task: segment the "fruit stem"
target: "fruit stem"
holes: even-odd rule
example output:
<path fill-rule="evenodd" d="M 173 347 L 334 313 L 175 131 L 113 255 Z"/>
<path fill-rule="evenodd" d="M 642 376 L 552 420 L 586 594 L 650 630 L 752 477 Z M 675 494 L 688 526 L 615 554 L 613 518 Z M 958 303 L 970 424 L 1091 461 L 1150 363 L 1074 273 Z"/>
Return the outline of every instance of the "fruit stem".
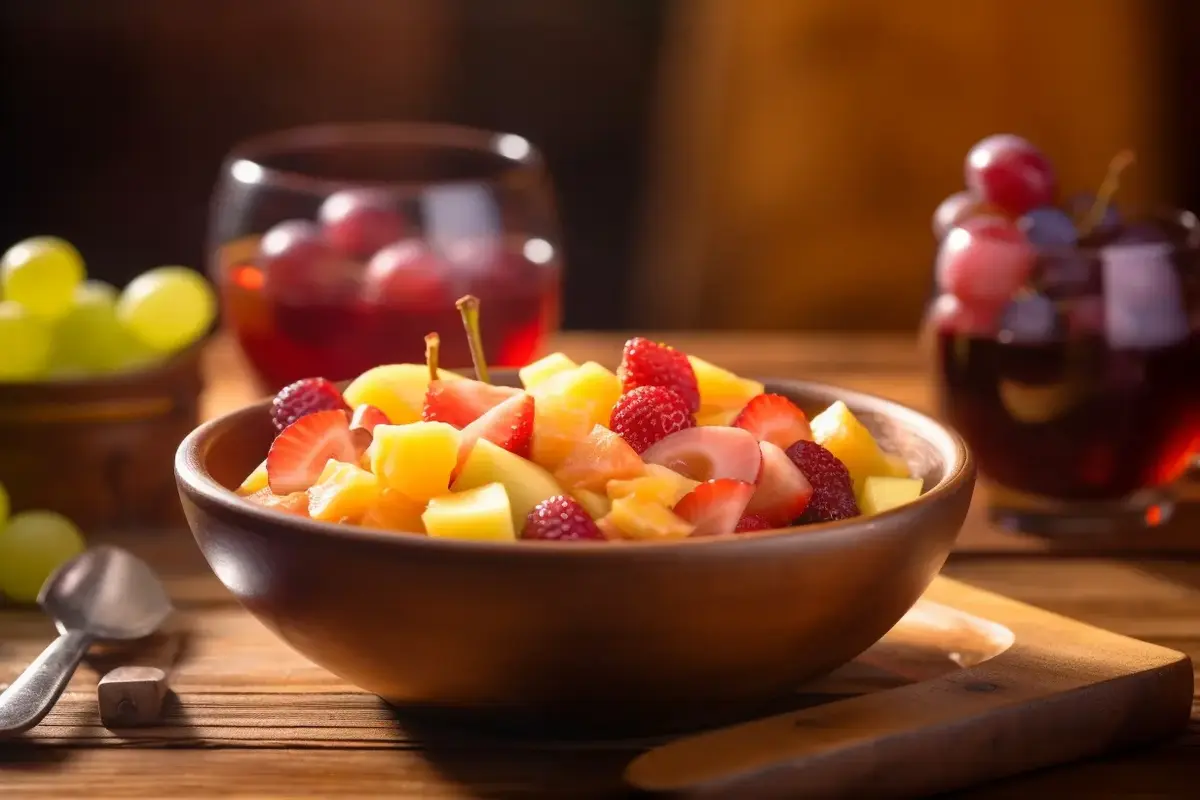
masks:
<path fill-rule="evenodd" d="M 1105 177 L 1097 194 L 1095 203 L 1085 217 L 1081 226 L 1081 234 L 1086 237 L 1103 219 L 1106 211 L 1112 199 L 1119 187 L 1121 173 L 1136 161 L 1136 156 L 1133 150 L 1127 149 L 1121 151 L 1111 160 Z"/>
<path fill-rule="evenodd" d="M 484 383 L 489 383 L 488 370 L 484 353 L 479 320 L 480 301 L 474 295 L 465 295 L 455 303 L 461 314 L 477 379 Z"/>
<path fill-rule="evenodd" d="M 425 336 L 425 355 L 426 361 L 429 371 L 431 381 L 436 381 L 438 378 L 440 339 L 438 332 L 431 332 Z"/>

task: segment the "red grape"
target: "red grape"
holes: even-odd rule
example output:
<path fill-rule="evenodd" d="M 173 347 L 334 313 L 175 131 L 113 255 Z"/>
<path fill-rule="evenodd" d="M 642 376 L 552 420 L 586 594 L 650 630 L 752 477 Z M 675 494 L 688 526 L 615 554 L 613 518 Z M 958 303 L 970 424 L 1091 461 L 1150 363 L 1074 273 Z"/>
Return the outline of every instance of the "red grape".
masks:
<path fill-rule="evenodd" d="M 1000 307 L 988 306 L 969 307 L 954 295 L 942 294 L 934 301 L 927 314 L 927 324 L 937 333 L 982 336 L 989 336 L 994 334 L 1000 311 Z"/>
<path fill-rule="evenodd" d="M 317 302 L 327 303 L 351 295 L 357 291 L 358 267 L 333 250 L 323 238 L 317 226 L 305 220 L 290 220 L 278 224 L 265 233 L 260 243 L 259 264 L 264 273 L 264 290 L 268 295 L 294 302 L 308 303 Z"/>
<path fill-rule="evenodd" d="M 937 207 L 933 216 L 933 231 L 937 240 L 941 241 L 950 230 L 970 218 L 983 215 L 1000 216 L 999 210 L 980 200 L 969 191 L 962 191 L 949 196 Z"/>
<path fill-rule="evenodd" d="M 956 296 L 970 306 L 1000 306 L 1008 302 L 1016 291 L 1028 280 L 1035 261 L 1036 253 L 1012 221 L 997 217 L 985 216 L 970 219 L 952 230 L 943 241 L 937 257 L 936 271 L 939 289 Z"/>
<path fill-rule="evenodd" d="M 1057 179 L 1049 160 L 1035 147 L 1023 138 L 1008 133 L 988 137 L 977 143 L 968 153 L 965 165 L 965 184 L 974 195 L 1014 216 L 1020 216 L 1036 207 L 1053 205 L 1057 194 Z"/>
<path fill-rule="evenodd" d="M 364 296 L 368 301 L 381 304 L 414 307 L 437 307 L 452 302 L 449 283 L 450 271 L 448 266 L 418 240 L 407 240 L 394 243 L 378 251 L 369 262 L 364 278 Z"/>
<path fill-rule="evenodd" d="M 406 227 L 404 218 L 395 208 L 391 197 L 385 192 L 377 190 L 354 189 L 340 191 L 330 195 L 322 205 L 318 213 L 326 240 L 336 249 L 355 258 L 366 259 L 382 248 L 402 238 Z"/>

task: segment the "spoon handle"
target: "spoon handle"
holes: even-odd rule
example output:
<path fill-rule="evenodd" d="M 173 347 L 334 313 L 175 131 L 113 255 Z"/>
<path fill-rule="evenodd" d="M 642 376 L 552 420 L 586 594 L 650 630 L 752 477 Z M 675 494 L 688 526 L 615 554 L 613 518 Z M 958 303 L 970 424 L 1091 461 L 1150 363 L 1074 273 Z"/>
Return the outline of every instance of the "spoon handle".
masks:
<path fill-rule="evenodd" d="M 17 734 L 28 730 L 43 720 L 62 693 L 92 641 L 92 637 L 85 632 L 72 630 L 63 633 L 42 652 L 0 696 L 0 736 Z"/>

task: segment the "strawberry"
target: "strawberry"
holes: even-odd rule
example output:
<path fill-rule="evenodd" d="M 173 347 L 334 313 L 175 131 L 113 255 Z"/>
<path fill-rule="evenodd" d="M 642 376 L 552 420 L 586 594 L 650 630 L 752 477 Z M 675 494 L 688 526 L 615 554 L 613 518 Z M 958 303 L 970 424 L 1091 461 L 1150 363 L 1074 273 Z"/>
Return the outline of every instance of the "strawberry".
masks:
<path fill-rule="evenodd" d="M 546 499 L 537 504 L 529 514 L 520 537 L 526 540 L 555 541 L 585 541 L 592 540 L 601 541 L 606 539 L 597 524 L 576 500 L 568 496 L 558 495 Z"/>
<path fill-rule="evenodd" d="M 812 441 L 803 440 L 795 443 L 786 450 L 787 457 L 802 471 L 812 487 L 812 497 L 799 521 L 805 523 L 839 520 L 858 516 L 860 512 L 854 494 L 849 471 L 841 461 L 824 447 Z"/>
<path fill-rule="evenodd" d="M 737 533 L 771 530 L 775 527 L 770 521 L 761 515 L 753 514 L 745 514 L 738 522 L 734 530 Z"/>
<path fill-rule="evenodd" d="M 315 483 L 329 459 L 355 464 L 370 441 L 370 434 L 362 429 L 351 430 L 346 413 L 340 410 L 325 410 L 305 415 L 279 433 L 271 444 L 266 461 L 269 487 L 275 495 L 284 495 L 305 491 Z"/>
<path fill-rule="evenodd" d="M 473 422 L 486 412 L 506 400 L 520 393 L 518 389 L 493 385 L 474 380 L 446 381 L 431 381 L 427 390 L 422 413 L 422 420 L 444 422 L 461 429 Z"/>
<path fill-rule="evenodd" d="M 350 411 L 341 393 L 334 384 L 324 378 L 317 377 L 299 380 L 283 388 L 273 399 L 271 411 L 272 420 L 277 430 L 281 431 L 305 415 L 324 410 L 337 410 Z"/>
<path fill-rule="evenodd" d="M 674 514 L 696 526 L 692 536 L 706 536 L 727 534 L 734 531 L 755 490 L 753 484 L 731 479 L 717 479 L 703 483 L 680 500 L 674 508 Z"/>
<path fill-rule="evenodd" d="M 361 428 L 372 432 L 376 426 L 381 424 L 386 425 L 390 424 L 390 420 L 384 411 L 370 404 L 362 404 L 354 409 L 350 423 L 351 429 Z"/>
<path fill-rule="evenodd" d="M 635 337 L 626 342 L 618 371 L 623 393 L 628 393 L 634 389 L 646 386 L 661 386 L 675 391 L 683 398 L 689 412 L 694 414 L 700 407 L 700 396 L 697 379 L 693 368 L 685 354 L 665 344 L 657 343 L 642 337 Z"/>
<path fill-rule="evenodd" d="M 471 448 L 480 437 L 524 458 L 529 457 L 534 421 L 535 403 L 534 396 L 521 392 L 496 405 L 462 429 L 460 452 L 460 463 L 469 453 Z"/>
<path fill-rule="evenodd" d="M 733 421 L 732 425 L 749 431 L 761 442 L 768 442 L 784 450 L 797 441 L 814 438 L 806 414 L 787 398 L 776 394 L 761 394 L 751 399 Z"/>
<path fill-rule="evenodd" d="M 813 488 L 803 473 L 792 461 L 784 451 L 772 443 L 764 441 L 758 444 L 763 460 L 763 466 L 756 490 L 747 507 L 748 513 L 764 517 L 774 526 L 790 526 L 805 511 L 813 494 Z"/>
<path fill-rule="evenodd" d="M 639 454 L 667 436 L 678 431 L 694 427 L 695 421 L 686 400 L 672 389 L 653 385 L 636 387 L 620 397 L 613 407 L 609 427 L 624 439 Z"/>

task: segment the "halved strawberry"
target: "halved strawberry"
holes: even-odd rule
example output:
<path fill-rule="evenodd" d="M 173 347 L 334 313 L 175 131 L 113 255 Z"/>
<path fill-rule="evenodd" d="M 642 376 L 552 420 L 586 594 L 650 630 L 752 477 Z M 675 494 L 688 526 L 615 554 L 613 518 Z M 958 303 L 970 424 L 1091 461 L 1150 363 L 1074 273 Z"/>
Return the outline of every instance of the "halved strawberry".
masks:
<path fill-rule="evenodd" d="M 746 514 L 739 520 L 735 529 L 735 533 L 753 532 L 773 529 L 775 526 L 768 520 L 760 515 Z"/>
<path fill-rule="evenodd" d="M 474 380 L 438 381 L 431 381 L 426 393 L 422 414 L 423 420 L 444 422 L 462 429 L 502 402 L 520 393 L 519 389 L 493 385 Z"/>
<path fill-rule="evenodd" d="M 806 510 L 813 493 L 813 488 L 803 473 L 792 461 L 784 451 L 774 444 L 765 441 L 758 444 L 763 458 L 763 470 L 756 489 L 746 508 L 747 513 L 763 517 L 776 526 L 789 526 Z"/>
<path fill-rule="evenodd" d="M 605 493 L 608 481 L 636 478 L 645 472 L 645 463 L 627 442 L 617 434 L 600 425 L 596 425 L 587 438 L 577 442 L 556 470 L 554 476 L 563 487 L 569 489 L 583 488 Z"/>
<path fill-rule="evenodd" d="M 387 425 L 391 422 L 385 412 L 370 404 L 362 404 L 355 408 L 350 421 L 350 428 L 361 428 L 371 432 L 379 424 Z"/>
<path fill-rule="evenodd" d="M 696 526 L 692 536 L 706 536 L 727 534 L 734 531 L 756 489 L 753 485 L 742 481 L 730 479 L 718 479 L 703 483 L 679 501 L 673 510 L 676 515 Z"/>
<path fill-rule="evenodd" d="M 626 342 L 617 374 L 621 381 L 621 388 L 623 395 L 641 386 L 659 386 L 674 390 L 684 399 L 690 412 L 694 414 L 700 408 L 700 396 L 697 379 L 693 368 L 685 353 L 666 345 L 641 337 L 635 337 Z"/>
<path fill-rule="evenodd" d="M 532 395 L 521 392 L 497 405 L 463 428 L 459 453 L 460 464 L 466 457 L 477 440 L 483 438 L 523 458 L 529 458 L 534 423 L 535 401 Z"/>
<path fill-rule="evenodd" d="M 357 464 L 362 451 L 370 444 L 371 434 L 362 428 L 351 430 L 348 417 L 343 410 L 326 410 L 305 415 L 284 429 L 272 442 L 266 461 L 268 484 L 273 494 L 282 495 L 305 491 L 317 481 L 329 459 Z"/>
<path fill-rule="evenodd" d="M 799 440 L 811 440 L 813 436 L 808 419 L 804 412 L 787 398 L 777 394 L 763 394 L 752 398 L 734 420 L 732 426 L 748 430 L 761 442 L 769 442 L 784 450 Z"/>

